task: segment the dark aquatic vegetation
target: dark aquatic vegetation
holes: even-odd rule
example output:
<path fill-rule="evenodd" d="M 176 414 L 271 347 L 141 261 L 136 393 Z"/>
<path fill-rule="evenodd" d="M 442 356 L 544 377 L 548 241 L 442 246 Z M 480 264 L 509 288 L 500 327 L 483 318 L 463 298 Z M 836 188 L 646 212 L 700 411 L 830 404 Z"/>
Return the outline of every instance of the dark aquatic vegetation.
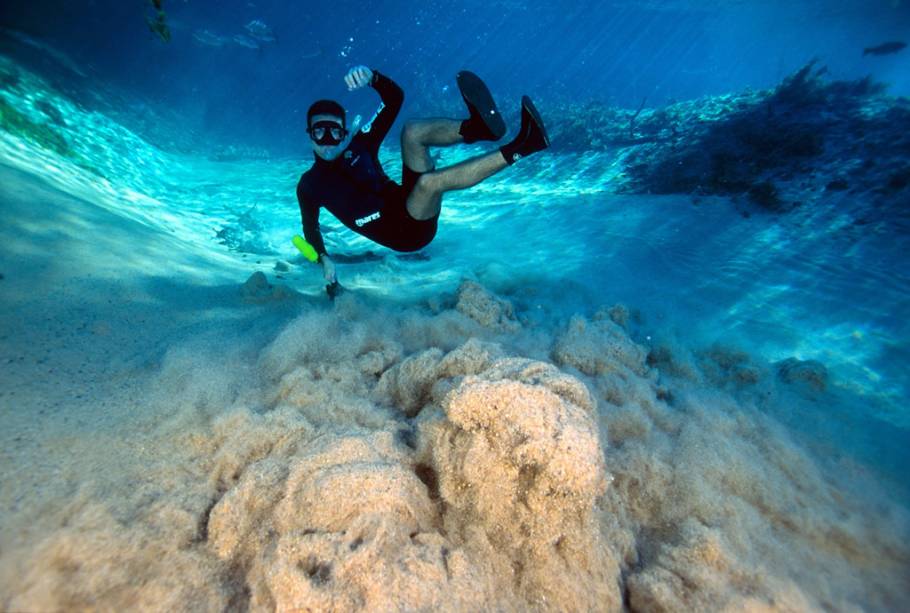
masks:
<path fill-rule="evenodd" d="M 863 56 L 870 55 L 875 55 L 879 56 L 893 54 L 899 52 L 908 46 L 906 43 L 899 41 L 892 41 L 873 47 L 864 48 Z"/>
<path fill-rule="evenodd" d="M 254 20 L 246 24 L 245 28 L 249 35 L 255 39 L 262 42 L 275 42 L 276 40 L 275 36 L 271 28 L 266 24 L 260 20 Z"/>
<path fill-rule="evenodd" d="M 57 131 L 48 125 L 34 122 L 26 115 L 7 103 L 4 98 L 0 97 L 0 129 L 33 142 L 43 148 L 53 151 L 62 156 L 69 156 L 72 152 L 71 147 L 65 138 Z"/>
<path fill-rule="evenodd" d="M 166 14 L 163 9 L 161 0 L 150 0 L 155 12 L 154 16 L 147 17 L 146 21 L 150 31 L 157 35 L 163 42 L 169 42 L 171 38 L 171 33 L 166 21 Z"/>
<path fill-rule="evenodd" d="M 39 100 L 34 103 L 35 107 L 43 113 L 55 124 L 59 126 L 65 127 L 66 123 L 62 113 L 58 108 L 46 100 Z"/>
<path fill-rule="evenodd" d="M 850 190 L 874 198 L 903 190 L 906 180 L 900 175 L 875 172 L 842 173 L 843 163 L 854 155 L 856 140 L 861 134 L 863 151 L 890 171 L 905 167 L 906 146 L 901 135 L 908 133 L 910 114 L 902 101 L 889 108 L 884 86 L 869 79 L 833 81 L 820 77 L 827 71 L 811 62 L 770 90 L 704 100 L 696 104 L 680 103 L 664 109 L 641 111 L 638 121 L 629 128 L 634 111 L 617 112 L 590 106 L 584 112 L 585 125 L 573 120 L 572 125 L 594 126 L 599 137 L 611 146 L 634 147 L 627 158 L 631 191 L 641 193 L 681 193 L 743 196 L 766 211 L 786 213 L 806 201 L 800 194 L 812 184 L 819 194 Z M 595 147 L 592 140 L 574 145 Z"/>

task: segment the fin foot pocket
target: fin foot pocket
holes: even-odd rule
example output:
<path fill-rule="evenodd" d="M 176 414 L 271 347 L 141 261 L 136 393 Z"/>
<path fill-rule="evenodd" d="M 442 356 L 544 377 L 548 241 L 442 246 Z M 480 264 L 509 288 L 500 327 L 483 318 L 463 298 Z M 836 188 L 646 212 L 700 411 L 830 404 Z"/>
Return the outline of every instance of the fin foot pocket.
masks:
<path fill-rule="evenodd" d="M 469 71 L 462 71 L 457 74 L 456 80 L 460 91 L 470 114 L 469 119 L 462 122 L 460 132 L 467 144 L 479 141 L 495 141 L 500 139 L 505 135 L 506 129 L 505 123 L 487 86 L 477 75 Z"/>
<path fill-rule="evenodd" d="M 527 122 L 529 125 L 529 130 L 528 137 L 543 145 L 541 149 L 546 148 L 550 146 L 550 140 L 542 119 L 531 99 L 526 95 L 522 97 L 522 126 Z"/>
<path fill-rule="evenodd" d="M 521 126 L 517 135 L 513 141 L 500 148 L 501 153 L 509 165 L 513 164 L 522 158 L 550 147 L 550 141 L 542 119 L 534 104 L 528 96 L 522 96 Z"/>

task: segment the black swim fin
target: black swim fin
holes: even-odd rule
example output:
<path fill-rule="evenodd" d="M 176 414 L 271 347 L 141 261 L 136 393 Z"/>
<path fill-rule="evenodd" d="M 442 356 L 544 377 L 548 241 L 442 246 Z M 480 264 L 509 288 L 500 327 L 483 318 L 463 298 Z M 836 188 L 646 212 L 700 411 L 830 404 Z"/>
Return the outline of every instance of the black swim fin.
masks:
<path fill-rule="evenodd" d="M 522 96 L 521 126 L 518 134 L 513 141 L 500 148 L 503 156 L 509 165 L 513 164 L 521 158 L 544 149 L 550 146 L 550 141 L 540 114 L 528 96 Z"/>
<path fill-rule="evenodd" d="M 460 91 L 470 114 L 470 118 L 462 122 L 459 132 L 463 137 L 465 143 L 471 143 L 479 141 L 496 141 L 502 138 L 506 132 L 506 127 L 489 90 L 483 81 L 474 73 L 467 71 L 462 71 L 457 74 L 456 80 Z"/>

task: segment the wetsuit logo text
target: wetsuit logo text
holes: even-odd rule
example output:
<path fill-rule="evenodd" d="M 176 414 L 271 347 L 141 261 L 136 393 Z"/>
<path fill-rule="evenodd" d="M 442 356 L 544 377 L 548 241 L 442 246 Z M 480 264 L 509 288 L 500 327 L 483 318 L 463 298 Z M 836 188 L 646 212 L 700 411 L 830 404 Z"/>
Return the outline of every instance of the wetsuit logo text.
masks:
<path fill-rule="evenodd" d="M 361 131 L 364 133 L 368 133 L 372 130 L 372 125 L 377 118 L 385 107 L 385 104 L 381 102 L 377 110 L 372 117 L 366 124 L 362 126 Z"/>
<path fill-rule="evenodd" d="M 376 212 L 368 216 L 361 218 L 355 220 L 355 224 L 359 227 L 361 227 L 367 223 L 374 221 L 380 218 L 380 212 Z"/>

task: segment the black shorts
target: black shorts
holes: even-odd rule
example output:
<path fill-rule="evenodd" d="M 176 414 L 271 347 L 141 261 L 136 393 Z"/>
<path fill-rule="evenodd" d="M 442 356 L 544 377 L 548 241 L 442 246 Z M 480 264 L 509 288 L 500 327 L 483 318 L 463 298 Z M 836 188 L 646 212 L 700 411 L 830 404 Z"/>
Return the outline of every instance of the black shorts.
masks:
<path fill-rule="evenodd" d="M 392 191 L 382 208 L 378 227 L 373 230 L 376 235 L 373 239 L 381 244 L 397 251 L 406 252 L 418 251 L 430 243 L 436 235 L 439 215 L 427 220 L 417 220 L 412 217 L 407 210 L 406 203 L 418 180 L 423 173 L 417 172 L 403 165 L 401 184 L 398 189 Z"/>

